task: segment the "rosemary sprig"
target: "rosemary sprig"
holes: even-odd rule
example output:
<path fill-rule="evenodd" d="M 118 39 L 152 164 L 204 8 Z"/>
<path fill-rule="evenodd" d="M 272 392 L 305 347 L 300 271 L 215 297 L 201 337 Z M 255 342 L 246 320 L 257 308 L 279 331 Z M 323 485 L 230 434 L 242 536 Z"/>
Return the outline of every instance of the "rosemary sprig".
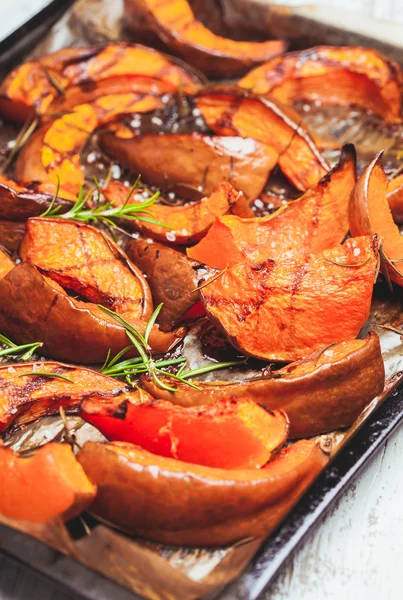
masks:
<path fill-rule="evenodd" d="M 190 370 L 184 373 L 181 373 L 181 379 L 185 379 L 214 371 L 221 369 L 228 368 L 233 366 L 237 366 L 241 364 L 245 364 L 248 360 L 246 359 L 239 361 L 231 361 L 227 362 L 215 363 L 198 368 Z"/>
<path fill-rule="evenodd" d="M 199 291 L 205 287 L 209 285 L 215 281 L 227 272 L 229 268 L 229 264 L 227 264 L 225 268 L 221 270 L 209 279 L 194 289 L 193 288 L 192 293 Z"/>
<path fill-rule="evenodd" d="M 0 334 L 0 344 L 8 347 L 0 350 L 0 357 L 12 355 L 17 355 L 21 354 L 23 355 L 19 358 L 23 361 L 29 360 L 32 356 L 39 348 L 43 346 L 43 342 L 36 342 L 27 344 L 19 345 L 14 344 L 11 340 L 4 335 Z"/>
<path fill-rule="evenodd" d="M 403 330 L 399 330 L 398 328 L 388 325 L 377 325 L 377 327 L 382 329 L 390 331 L 397 334 L 401 336 L 403 336 Z"/>
<path fill-rule="evenodd" d="M 109 350 L 100 372 L 111 377 L 125 378 L 127 382 L 133 385 L 131 377 L 148 373 L 160 388 L 172 392 L 177 392 L 176 388 L 170 386 L 158 376 L 160 375 L 171 378 L 185 384 L 194 389 L 201 391 L 200 387 L 188 380 L 191 377 L 216 370 L 226 368 L 240 364 L 246 361 L 216 363 L 184 372 L 187 360 L 185 357 L 166 359 L 154 360 L 148 342 L 152 328 L 155 324 L 163 305 L 162 302 L 154 311 L 146 326 L 144 335 L 125 319 L 109 308 L 99 305 L 100 308 L 124 327 L 131 344 L 127 346 L 111 359 Z M 140 356 L 134 358 L 121 360 L 126 353 L 134 347 Z M 176 365 L 180 365 L 179 369 L 175 374 L 165 371 L 164 368 Z"/>
<path fill-rule="evenodd" d="M 30 121 L 26 121 L 20 131 L 15 140 L 15 143 L 8 156 L 1 166 L 1 173 L 4 174 L 11 165 L 15 158 L 18 153 L 27 142 L 36 128 L 39 122 L 39 118 L 37 117 Z"/>
<path fill-rule="evenodd" d="M 134 371 L 138 371 L 139 365 L 146 372 L 150 374 L 159 387 L 168 391 L 176 391 L 171 387 L 160 380 L 157 374 L 158 370 L 151 354 L 151 350 L 148 344 L 148 339 L 152 328 L 155 323 L 162 308 L 162 302 L 154 311 L 146 327 L 144 335 L 123 317 L 112 310 L 99 304 L 100 309 L 116 320 L 120 324 L 125 328 L 127 336 L 131 342 L 131 346 L 125 348 L 125 352 L 119 354 L 118 359 L 122 357 L 124 353 L 130 349 L 135 348 L 139 355 L 139 359 L 130 361 Z M 108 352 L 107 360 L 103 367 L 104 371 L 110 369 L 111 365 L 111 361 L 109 361 L 110 352 Z M 120 364 L 121 370 L 130 369 L 130 364 L 126 361 L 126 365 Z M 118 363 L 116 357 L 113 357 L 112 364 L 116 371 Z M 130 375 L 135 373 L 125 372 L 126 380 L 131 383 Z M 123 375 L 114 375 L 118 377 Z"/>
<path fill-rule="evenodd" d="M 43 70 L 48 80 L 53 86 L 59 94 L 60 95 L 65 95 L 65 90 L 63 87 L 57 80 L 49 71 L 48 69 L 42 66 L 42 70 Z"/>
<path fill-rule="evenodd" d="M 101 203 L 99 200 L 102 191 L 97 180 L 95 178 L 95 187 L 98 193 L 98 200 L 90 209 L 86 206 L 94 191 L 93 188 L 86 193 L 81 185 L 76 201 L 67 213 L 60 214 L 60 205 L 55 206 L 54 200 L 46 211 L 40 216 L 52 217 L 83 222 L 103 223 L 116 228 L 115 220 L 119 219 L 131 221 L 136 220 L 151 223 L 169 229 L 173 228 L 153 218 L 153 214 L 147 209 L 156 203 L 159 196 L 159 192 L 154 193 L 148 200 L 141 203 L 129 203 L 131 197 L 138 184 L 139 178 L 138 178 L 130 189 L 123 205 L 115 205 L 112 201 Z"/>
<path fill-rule="evenodd" d="M 335 260 L 326 258 L 324 260 L 329 263 L 339 266 L 344 267 L 360 267 L 364 266 L 369 262 L 371 257 L 368 257 L 366 260 L 360 263 L 345 263 L 339 262 Z"/>
<path fill-rule="evenodd" d="M 318 350 L 317 354 L 314 361 L 314 365 L 317 366 L 319 361 L 319 360 L 326 351 L 333 346 L 338 344 L 338 342 L 333 342 L 322 348 Z"/>
<path fill-rule="evenodd" d="M 60 179 L 58 175 L 57 177 L 57 185 L 55 193 L 49 206 L 46 210 L 46 211 L 39 216 L 43 217 L 54 216 L 60 211 L 61 207 L 61 204 L 56 207 L 54 206 L 59 194 L 60 186 Z"/>
<path fill-rule="evenodd" d="M 33 376 L 41 376 L 51 378 L 58 378 L 66 381 L 73 384 L 75 383 L 73 380 L 64 375 L 52 372 L 33 371 L 33 372 L 24 373 L 18 376 L 20 377 Z"/>

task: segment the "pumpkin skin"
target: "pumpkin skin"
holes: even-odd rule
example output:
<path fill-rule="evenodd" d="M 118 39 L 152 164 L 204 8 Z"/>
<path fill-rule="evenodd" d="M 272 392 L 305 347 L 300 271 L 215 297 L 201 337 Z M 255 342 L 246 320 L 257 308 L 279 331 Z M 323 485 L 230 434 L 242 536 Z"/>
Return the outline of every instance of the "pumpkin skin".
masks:
<path fill-rule="evenodd" d="M 237 397 L 249 398 L 271 410 L 283 410 L 290 419 L 290 438 L 310 437 L 351 425 L 366 405 L 383 390 L 385 378 L 384 367 L 378 336 L 372 331 L 365 340 L 352 340 L 339 343 L 328 348 L 324 347 L 305 358 L 276 371 L 272 376 L 264 376 L 241 382 L 212 381 L 208 383 L 192 380 L 201 390 L 190 389 L 186 384 L 169 379 L 169 384 L 176 389 L 175 393 L 164 390 L 158 387 L 150 376 L 144 374 L 141 378 L 141 384 L 154 398 L 161 398 L 182 406 L 197 406 L 217 402 L 220 398 Z"/>
<path fill-rule="evenodd" d="M 312 441 L 303 440 L 284 450 L 263 469 L 228 470 L 189 464 L 171 458 L 159 457 L 131 444 L 120 442 L 102 444 L 87 442 L 78 455 L 78 459 L 91 482 L 98 486 L 97 498 L 92 507 L 93 512 L 127 531 L 162 543 L 191 546 L 222 546 L 250 537 L 258 538 L 266 536 L 275 528 L 326 464 L 328 459 L 319 447 Z"/>

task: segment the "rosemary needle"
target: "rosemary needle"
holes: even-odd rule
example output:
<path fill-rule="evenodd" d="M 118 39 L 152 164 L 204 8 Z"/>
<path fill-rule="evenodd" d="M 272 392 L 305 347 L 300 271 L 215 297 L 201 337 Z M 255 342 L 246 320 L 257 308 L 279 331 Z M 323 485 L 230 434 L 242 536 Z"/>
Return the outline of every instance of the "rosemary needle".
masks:
<path fill-rule="evenodd" d="M 244 363 L 244 361 L 216 363 L 188 371 L 183 373 L 187 361 L 186 357 L 182 357 L 154 360 L 148 344 L 148 340 L 152 329 L 163 306 L 162 302 L 154 311 L 146 325 L 144 335 L 139 331 L 132 324 L 112 310 L 101 305 L 97 306 L 121 324 L 126 330 L 126 334 L 131 342 L 131 346 L 127 346 L 111 359 L 111 352 L 109 351 L 100 372 L 106 375 L 124 378 L 132 385 L 131 376 L 143 374 L 149 374 L 160 388 L 173 393 L 178 390 L 169 385 L 159 377 L 159 375 L 179 381 L 200 392 L 200 387 L 188 380 L 192 376 L 206 373 L 220 369 L 226 368 Z M 134 358 L 121 360 L 126 353 L 135 348 L 140 356 Z M 165 371 L 164 367 L 182 365 L 175 374 Z"/>
<path fill-rule="evenodd" d="M 73 384 L 75 383 L 73 380 L 61 374 L 51 372 L 47 372 L 36 371 L 32 372 L 24 373 L 18 376 L 20 377 L 33 376 L 41 376 L 51 378 L 58 378 L 66 381 Z"/>

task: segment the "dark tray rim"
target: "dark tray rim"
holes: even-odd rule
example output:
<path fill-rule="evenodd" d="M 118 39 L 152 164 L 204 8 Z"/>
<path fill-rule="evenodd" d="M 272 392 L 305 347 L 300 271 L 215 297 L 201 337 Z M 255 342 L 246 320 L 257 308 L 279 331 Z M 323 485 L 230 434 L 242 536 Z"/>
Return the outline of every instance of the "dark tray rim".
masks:
<path fill-rule="evenodd" d="M 330 510 L 346 488 L 377 453 L 403 420 L 403 388 L 401 384 L 352 437 L 348 443 L 323 471 L 275 532 L 264 542 L 241 575 L 225 587 L 208 595 L 208 600 L 257 600 L 268 587 L 280 570 L 291 558 L 294 553 Z M 74 560 L 52 550 L 53 556 L 53 566 L 45 565 L 41 567 L 34 559 L 48 546 L 27 535 L 0 524 L 0 552 L 7 560 L 30 571 L 52 585 L 63 586 L 64 590 L 87 600 L 107 600 L 107 596 L 100 598 L 98 585 L 94 588 L 93 582 L 97 581 L 100 587 L 107 585 L 115 600 L 145 600 L 142 596 L 128 590 Z M 64 14 L 73 4 L 75 0 L 52 0 L 50 3 L 0 42 L 0 78 L 27 54 L 37 42 Z M 74 571 L 91 574 L 87 589 L 74 581 Z M 1 541 L 8 532 L 16 539 L 6 550 L 1 545 Z M 29 544 L 29 556 L 19 556 L 19 549 L 23 543 Z M 58 568 L 59 562 L 63 560 L 63 566 Z"/>

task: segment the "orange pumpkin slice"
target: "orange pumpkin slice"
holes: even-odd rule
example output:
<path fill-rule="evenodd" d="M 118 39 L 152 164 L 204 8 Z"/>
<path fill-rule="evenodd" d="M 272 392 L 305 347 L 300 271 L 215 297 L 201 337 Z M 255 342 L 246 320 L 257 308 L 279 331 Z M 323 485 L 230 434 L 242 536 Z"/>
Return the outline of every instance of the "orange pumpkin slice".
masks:
<path fill-rule="evenodd" d="M 188 63 L 200 69 L 206 74 L 216 76 L 229 76 L 242 73 L 252 66 L 264 62 L 274 55 L 285 51 L 286 45 L 284 41 L 277 40 L 261 42 L 242 42 L 224 38 L 216 35 L 206 28 L 200 21 L 196 20 L 192 10 L 187 0 L 125 0 L 125 7 L 131 28 L 144 33 L 149 31 L 156 35 L 168 48 L 184 58 Z"/>
<path fill-rule="evenodd" d="M 44 275 L 60 286 L 77 293 L 90 302 L 87 312 L 91 312 L 99 319 L 100 308 L 93 305 L 101 304 L 115 311 L 143 333 L 153 309 L 151 293 L 146 281 L 140 270 L 136 268 L 115 242 L 99 230 L 85 224 L 59 219 L 32 218 L 27 221 L 27 232 L 20 249 L 21 257 L 35 266 Z M 157 351 L 166 350 L 178 341 L 177 332 L 163 333 L 155 325 L 150 337 L 150 346 Z M 42 342 L 48 341 L 41 337 Z"/>
<path fill-rule="evenodd" d="M 387 195 L 387 199 L 395 222 L 400 224 L 403 223 L 403 173 L 394 178 L 389 181 Z"/>
<path fill-rule="evenodd" d="M 135 112 L 146 112 L 164 106 L 160 97 L 149 94 L 143 95 L 130 93 L 128 94 L 114 94 L 102 97 L 92 103 L 77 105 L 71 112 L 53 120 L 50 124 L 42 127 L 36 132 L 24 147 L 20 154 L 16 163 L 15 175 L 18 180 L 40 182 L 37 189 L 49 191 L 49 184 L 53 184 L 55 192 L 58 185 L 60 195 L 65 198 L 75 200 L 80 188 L 84 183 L 84 172 L 81 166 L 80 151 L 90 136 L 94 133 L 96 129 L 108 123 L 118 115 Z"/>
<path fill-rule="evenodd" d="M 81 401 L 87 398 L 97 397 L 105 401 L 119 397 L 121 403 L 128 389 L 126 385 L 114 379 L 89 369 L 51 361 L 46 362 L 9 364 L 0 366 L 0 433 L 7 430 L 11 425 L 19 426 L 45 416 L 57 414 L 61 405 L 68 412 L 77 410 Z M 45 373 L 50 375 L 31 375 L 36 372 Z M 62 374 L 65 379 L 56 376 Z M 51 377 L 54 372 L 56 377 Z"/>
<path fill-rule="evenodd" d="M 10 519 L 40 523 L 59 517 L 66 521 L 78 515 L 90 505 L 96 495 L 96 487 L 90 483 L 81 466 L 75 458 L 70 446 L 63 444 L 50 443 L 42 447 L 32 456 L 28 458 L 22 457 L 15 453 L 11 449 L 0 446 L 0 468 L 2 475 L 2 482 L 0 490 L 0 514 Z"/>
<path fill-rule="evenodd" d="M 379 115 L 389 122 L 400 122 L 403 81 L 402 72 L 398 64 L 372 49 L 359 47 L 319 46 L 306 50 L 284 54 L 272 59 L 248 73 L 244 78 L 239 81 L 239 85 L 258 94 L 269 94 L 285 104 L 292 104 L 295 100 L 319 101 L 330 104 L 348 105 L 356 105 Z"/>
<path fill-rule="evenodd" d="M 118 400 L 107 403 L 89 400 L 83 401 L 80 415 L 100 430 L 109 440 L 130 442 L 158 455 L 175 458 L 187 462 L 225 469 L 259 468 L 268 462 L 273 452 L 286 442 L 289 427 L 287 417 L 280 411 L 269 412 L 251 400 L 239 397 L 238 399 L 223 399 L 212 405 L 186 408 L 173 405 L 171 402 L 153 399 L 137 404 L 127 400 L 123 403 Z"/>
<path fill-rule="evenodd" d="M 230 183 L 225 182 L 218 185 L 211 195 L 197 202 L 180 206 L 172 206 L 160 204 L 155 204 L 147 209 L 152 219 L 164 223 L 166 227 L 153 223 L 142 221 L 134 221 L 135 228 L 158 240 L 178 245 L 184 245 L 197 242 L 205 235 L 217 216 L 225 215 L 237 203 L 242 200 L 242 194 L 234 189 Z M 113 182 L 103 191 L 107 200 L 119 204 L 124 204 L 128 194 L 128 188 L 117 182 Z"/>
<path fill-rule="evenodd" d="M 104 46 L 95 46 L 83 48 L 66 48 L 36 61 L 27 62 L 16 68 L 5 78 L 0 87 L 0 115 L 22 123 L 35 113 L 42 115 L 47 112 L 56 112 L 56 106 L 65 110 L 84 103 L 83 96 L 90 93 L 92 98 L 98 95 L 97 89 L 109 88 L 108 94 L 134 91 L 126 89 L 140 77 L 145 77 L 169 84 L 176 90 L 179 86 L 190 91 L 198 87 L 200 80 L 188 65 L 176 63 L 174 58 L 168 58 L 155 50 L 136 44 L 128 44 L 124 42 L 115 42 Z M 49 108 L 54 101 L 55 107 Z M 62 98 L 60 89 L 64 91 Z"/>
<path fill-rule="evenodd" d="M 348 213 L 349 199 L 356 180 L 355 154 L 354 147 L 347 143 L 343 148 L 339 162 L 329 173 L 325 175 L 315 187 L 310 189 L 299 199 L 269 216 L 258 218 L 243 219 L 232 215 L 217 218 L 205 237 L 195 246 L 186 250 L 189 257 L 216 268 L 223 269 L 227 265 L 232 266 L 243 260 L 288 259 L 302 260 L 311 254 L 315 254 L 342 242 L 348 231 Z"/>
<path fill-rule="evenodd" d="M 291 109 L 284 107 L 273 100 L 246 93 L 239 89 L 226 86 L 219 86 L 206 89 L 197 93 L 194 100 L 197 106 L 209 127 L 218 135 L 237 136 L 254 139 L 271 147 L 278 155 L 278 164 L 285 175 L 297 189 L 303 191 L 317 184 L 320 178 L 324 176 L 330 168 L 318 150 L 312 138 L 302 124 L 300 116 Z"/>
<path fill-rule="evenodd" d="M 303 359 L 267 375 L 242 381 L 216 381 L 204 382 L 191 379 L 199 389 L 190 388 L 186 384 L 169 378 L 163 379 L 175 392 L 164 390 L 157 385 L 150 375 L 142 375 L 141 384 L 153 397 L 168 400 L 180 406 L 201 406 L 215 403 L 222 398 L 248 398 L 269 409 L 285 411 L 290 420 L 290 437 L 297 438 L 310 437 L 351 425 L 368 403 L 383 390 L 385 379 L 383 360 L 378 336 L 372 331 L 367 338 L 351 340 L 324 347 Z"/>
<path fill-rule="evenodd" d="M 351 196 L 350 205 L 350 230 L 353 235 L 359 235 L 376 234 L 382 240 L 382 252 L 386 259 L 386 270 L 390 278 L 399 285 L 403 287 L 403 240 L 398 227 L 395 223 L 387 200 L 388 180 L 382 166 L 382 152 L 380 152 L 362 173 Z"/>
<path fill-rule="evenodd" d="M 55 282 L 44 276 L 29 262 L 19 264 L 0 280 L 0 331 L 17 343 L 21 344 L 42 341 L 41 354 L 56 359 L 74 363 L 89 364 L 104 362 L 108 352 L 113 356 L 126 347 L 128 342 L 125 328 L 95 304 L 72 297 Z M 149 342 L 152 351 L 158 354 L 164 354 L 179 342 L 185 333 L 183 329 L 178 329 L 169 334 L 162 334 L 158 328 L 153 328 L 150 335 Z"/>
<path fill-rule="evenodd" d="M 207 316 L 222 329 L 232 344 L 248 355 L 267 360 L 284 361 L 293 361 L 305 356 L 325 345 L 355 338 L 368 318 L 378 258 L 377 239 L 369 236 L 347 239 L 344 244 L 311 257 L 304 263 L 283 260 L 275 261 L 270 259 L 259 262 L 243 262 L 230 268 L 200 291 L 201 297 Z"/>
<path fill-rule="evenodd" d="M 13 261 L 11 259 L 8 254 L 0 249 L 0 279 L 4 277 L 7 273 L 13 269 L 15 265 Z"/>

